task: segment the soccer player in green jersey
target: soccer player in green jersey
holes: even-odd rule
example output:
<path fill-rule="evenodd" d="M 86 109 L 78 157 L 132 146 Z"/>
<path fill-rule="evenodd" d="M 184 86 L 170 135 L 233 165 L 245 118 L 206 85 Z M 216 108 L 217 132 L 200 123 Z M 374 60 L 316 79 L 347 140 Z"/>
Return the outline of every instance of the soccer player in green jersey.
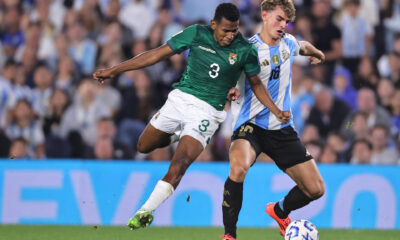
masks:
<path fill-rule="evenodd" d="M 238 32 L 239 12 L 236 6 L 230 3 L 222 3 L 216 8 L 214 17 L 210 26 L 193 25 L 176 34 L 165 44 L 158 48 L 143 53 L 135 57 L 110 68 L 96 71 L 93 75 L 94 79 L 100 82 L 126 71 L 139 69 L 154 64 L 189 48 L 188 65 L 179 83 L 174 84 L 174 90 L 170 93 L 164 106 L 152 118 L 139 139 L 137 148 L 139 152 L 148 153 L 155 149 L 169 145 L 174 137 L 178 137 L 179 141 L 176 151 L 172 158 L 167 174 L 158 182 L 149 198 L 128 222 L 128 226 L 132 229 L 147 227 L 153 220 L 152 212 L 173 193 L 187 169 L 200 154 L 208 143 L 221 122 L 225 119 L 226 113 L 223 109 L 228 99 L 235 100 L 238 95 L 237 90 L 233 89 L 242 73 L 246 74 L 252 89 L 257 98 L 283 123 L 288 122 L 290 114 L 282 112 L 274 103 L 269 94 L 257 75 L 260 71 L 257 52 L 254 46 Z"/>

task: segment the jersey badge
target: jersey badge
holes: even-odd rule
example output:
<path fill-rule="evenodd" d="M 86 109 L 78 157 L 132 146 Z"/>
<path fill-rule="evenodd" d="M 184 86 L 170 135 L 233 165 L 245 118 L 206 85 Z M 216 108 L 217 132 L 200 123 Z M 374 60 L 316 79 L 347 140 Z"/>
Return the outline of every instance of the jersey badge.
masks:
<path fill-rule="evenodd" d="M 283 50 L 282 53 L 282 57 L 285 62 L 289 57 L 289 52 L 287 50 Z"/>
<path fill-rule="evenodd" d="M 154 115 L 154 119 L 157 120 L 160 114 L 160 112 L 158 112 Z"/>
<path fill-rule="evenodd" d="M 231 65 L 235 64 L 235 63 L 237 60 L 237 54 L 233 53 L 230 53 L 229 56 L 229 62 Z"/>
<path fill-rule="evenodd" d="M 273 54 L 272 61 L 275 66 L 279 65 L 280 62 L 279 57 L 279 56 L 275 54 L 274 56 Z"/>

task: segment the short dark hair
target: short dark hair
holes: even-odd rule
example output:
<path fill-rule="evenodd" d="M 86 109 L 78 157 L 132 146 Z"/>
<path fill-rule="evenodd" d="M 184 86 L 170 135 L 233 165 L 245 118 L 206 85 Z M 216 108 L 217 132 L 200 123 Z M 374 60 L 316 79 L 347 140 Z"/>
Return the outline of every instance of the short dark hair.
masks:
<path fill-rule="evenodd" d="M 238 9 L 234 4 L 230 3 L 221 3 L 216 8 L 213 20 L 217 22 L 219 22 L 224 18 L 232 22 L 238 21 L 240 17 L 240 14 Z"/>
<path fill-rule="evenodd" d="M 352 152 L 353 150 L 357 144 L 362 144 L 366 145 L 369 150 L 372 150 L 372 144 L 367 140 L 363 138 L 359 139 L 356 139 L 353 143 L 351 148 Z"/>

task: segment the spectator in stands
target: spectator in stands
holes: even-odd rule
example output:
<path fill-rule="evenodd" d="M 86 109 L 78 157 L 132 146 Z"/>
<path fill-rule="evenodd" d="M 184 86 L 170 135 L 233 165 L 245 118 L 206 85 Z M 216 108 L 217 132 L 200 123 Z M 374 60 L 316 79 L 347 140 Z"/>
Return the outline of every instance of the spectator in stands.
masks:
<path fill-rule="evenodd" d="M 362 57 L 358 70 L 358 72 L 355 77 L 354 83 L 354 87 L 357 89 L 362 89 L 360 88 L 368 87 L 372 89 L 376 89 L 379 81 L 379 78 L 376 67 L 372 61 L 370 57 L 366 56 Z"/>
<path fill-rule="evenodd" d="M 304 129 L 301 140 L 303 141 L 301 142 L 306 142 L 319 141 L 320 139 L 320 135 L 317 126 L 312 124 L 307 124 Z"/>
<path fill-rule="evenodd" d="M 358 109 L 363 112 L 367 114 L 367 123 L 369 128 L 371 128 L 375 125 L 384 125 L 388 129 L 390 129 L 390 119 L 391 121 L 390 115 L 385 109 L 377 104 L 375 93 L 371 89 L 367 88 L 363 88 L 359 90 L 358 95 L 357 101 Z M 342 127 L 342 131 L 345 131 L 347 125 L 353 117 L 354 112 L 349 114 L 346 118 Z"/>
<path fill-rule="evenodd" d="M 24 43 L 24 36 L 23 32 L 20 28 L 20 23 L 21 19 L 22 9 L 17 6 L 9 7 L 5 8 L 4 16 L 1 24 L 4 31 L 1 35 L 1 41 L 4 53 L 8 58 L 12 58 L 15 54 L 17 49 Z"/>
<path fill-rule="evenodd" d="M 341 133 L 345 138 L 347 140 L 351 142 L 358 139 L 366 139 L 368 138 L 370 129 L 368 125 L 368 114 L 362 111 L 359 111 L 355 112 L 351 121 L 345 121 L 341 131 Z"/>
<path fill-rule="evenodd" d="M 75 96 L 73 100 L 73 104 L 68 108 L 63 116 L 61 121 L 60 132 L 62 137 L 66 138 L 72 131 L 76 132 L 80 134 L 86 146 L 94 146 L 96 139 L 96 128 L 98 120 L 104 117 L 108 117 L 112 115 L 110 109 L 103 105 L 95 99 L 96 92 L 97 90 L 97 86 L 93 80 L 88 78 L 84 78 L 80 84 L 78 89 L 77 96 Z M 70 144 L 75 144 L 75 142 L 70 142 Z"/>
<path fill-rule="evenodd" d="M 313 42 L 316 48 L 317 48 L 324 52 L 326 58 L 324 63 L 325 64 L 313 67 L 314 70 L 318 70 L 323 73 L 320 75 L 324 76 L 325 83 L 330 84 L 331 79 L 325 76 L 331 76 L 336 62 L 342 57 L 342 53 L 341 34 L 340 30 L 333 24 L 332 19 L 332 8 L 328 1 L 314 1 L 311 11 L 312 11 L 313 23 L 312 36 L 313 34 Z"/>
<path fill-rule="evenodd" d="M 393 51 L 393 46 L 394 38 L 396 34 L 400 33 L 400 2 L 397 0 L 382 0 L 381 2 L 382 6 L 383 18 L 384 18 L 383 22 L 385 29 L 385 39 L 386 51 L 389 52 Z"/>
<path fill-rule="evenodd" d="M 388 60 L 390 68 L 390 74 L 389 79 L 395 83 L 396 87 L 400 87 L 400 52 L 390 52 L 388 56 Z"/>
<path fill-rule="evenodd" d="M 110 85 L 112 81 L 107 81 L 107 83 L 102 84 L 98 86 L 97 85 L 96 101 L 100 102 L 100 104 L 111 110 L 111 116 L 116 116 L 121 106 L 121 97 L 122 99 L 120 92 Z"/>
<path fill-rule="evenodd" d="M 27 141 L 23 138 L 17 138 L 12 141 L 9 152 L 9 158 L 12 160 L 18 158 L 16 159 L 21 159 L 21 158 L 25 159 L 29 159 L 30 157 L 28 153 L 28 146 Z"/>
<path fill-rule="evenodd" d="M 115 158 L 114 157 L 113 153 L 115 152 L 114 149 L 112 141 L 112 139 L 107 137 L 101 137 L 97 139 L 94 148 L 94 158 L 100 160 L 112 160 Z"/>
<path fill-rule="evenodd" d="M 53 77 L 51 72 L 48 66 L 43 64 L 37 67 L 34 72 L 34 82 L 36 86 L 32 92 L 32 103 L 33 109 L 37 115 L 41 118 L 43 118 L 47 109 L 49 105 L 49 101 L 52 94 Z"/>
<path fill-rule="evenodd" d="M 343 137 L 337 132 L 330 132 L 327 138 L 326 145 L 330 147 L 336 154 L 337 156 L 337 161 L 335 162 L 341 162 L 339 163 L 347 162 L 347 155 L 348 145 Z"/>
<path fill-rule="evenodd" d="M 126 26 L 132 30 L 135 39 L 144 39 L 148 36 L 149 32 L 155 21 L 155 11 L 145 4 L 145 0 L 131 0 L 119 13 L 119 21 Z"/>
<path fill-rule="evenodd" d="M 8 60 L 5 65 L 1 72 L 0 79 L 0 130 L 4 128 L 5 127 L 7 122 L 8 122 L 6 118 L 8 111 L 14 107 L 16 102 L 15 95 L 13 91 L 12 83 L 14 80 L 16 73 L 17 68 L 17 64 L 12 60 Z"/>
<path fill-rule="evenodd" d="M 372 153 L 371 164 L 397 164 L 398 162 L 398 154 L 396 148 L 396 146 L 389 147 L 388 144 L 389 136 L 389 132 L 386 126 L 380 125 L 375 125 L 372 129 L 371 133 Z"/>
<path fill-rule="evenodd" d="M 377 65 L 379 72 L 381 76 L 389 79 L 395 83 L 397 87 L 400 87 L 400 59 L 399 61 L 400 55 L 400 34 L 397 34 L 394 41 L 394 47 L 393 51 L 380 57 L 380 58 L 377 63 Z"/>
<path fill-rule="evenodd" d="M 371 41 L 372 31 L 370 27 L 366 21 L 359 16 L 360 4 L 361 4 L 360 0 L 344 0 L 344 9 L 345 13 L 341 22 L 340 27 L 341 25 L 342 47 L 343 64 L 353 75 L 357 72 L 360 61 L 362 56 L 369 56 L 371 52 Z"/>
<path fill-rule="evenodd" d="M 356 110 L 357 109 L 357 105 L 356 101 L 357 97 L 357 92 L 354 88 L 353 86 L 352 75 L 350 71 L 343 67 L 339 67 L 335 69 L 333 77 L 333 82 L 335 97 L 336 97 L 344 102 L 349 106 L 350 106 L 352 110 Z"/>
<path fill-rule="evenodd" d="M 304 129 L 306 120 L 308 117 L 313 106 L 314 106 L 315 100 L 313 93 L 314 89 L 319 87 L 314 78 L 310 75 L 304 76 L 300 66 L 294 64 L 292 68 L 292 105 L 291 110 L 292 108 L 292 114 L 295 126 L 297 130 L 301 135 Z"/>
<path fill-rule="evenodd" d="M 15 95 L 15 100 L 22 99 L 26 99 L 30 101 L 31 103 L 32 97 L 32 89 L 26 84 L 25 83 L 26 79 L 25 72 L 22 65 L 18 65 L 15 75 L 15 79 L 14 79 L 12 87 L 14 96 Z"/>
<path fill-rule="evenodd" d="M 364 139 L 358 139 L 353 143 L 352 150 L 352 156 L 350 162 L 350 163 L 355 164 L 370 164 L 371 162 L 372 151 L 372 147 L 371 143 Z"/>
<path fill-rule="evenodd" d="M 395 90 L 395 91 L 391 100 L 392 120 L 391 118 L 392 128 L 392 134 L 399 142 L 400 144 L 400 89 Z"/>
<path fill-rule="evenodd" d="M 5 158 L 9 157 L 9 151 L 11 143 L 7 136 L 6 135 L 3 130 L 0 129 L 0 158 Z"/>
<path fill-rule="evenodd" d="M 117 134 L 117 130 L 114 122 L 111 118 L 107 117 L 105 117 L 100 119 L 97 123 L 96 136 L 97 142 L 96 140 L 96 145 L 101 143 L 102 141 L 99 143 L 99 139 L 106 138 L 112 139 L 111 140 L 113 146 L 112 151 L 113 160 L 114 159 L 121 159 L 125 160 L 130 159 L 134 156 L 132 152 L 131 147 L 126 145 L 118 139 Z M 97 151 L 96 148 L 98 146 L 95 146 L 95 151 Z"/>
<path fill-rule="evenodd" d="M 319 158 L 319 162 L 322 163 L 327 164 L 331 164 L 338 163 L 338 155 L 336 151 L 329 145 L 325 145 L 322 150 Z"/>
<path fill-rule="evenodd" d="M 334 131 L 338 131 L 343 122 L 343 121 L 350 111 L 350 108 L 347 104 L 336 98 L 334 96 L 330 89 L 326 88 L 322 88 L 315 94 L 315 104 L 310 113 L 309 117 L 307 121 L 308 124 L 314 124 L 318 129 L 319 133 L 322 138 L 326 138 L 329 132 Z"/>
<path fill-rule="evenodd" d="M 74 61 L 78 63 L 80 67 L 80 72 L 84 75 L 89 75 L 94 70 L 97 51 L 97 47 L 95 43 L 90 39 L 84 36 L 87 31 L 84 27 L 82 22 L 77 21 L 69 25 L 67 33 L 68 34 L 68 38 L 70 42 L 69 54 L 74 60 Z"/>
<path fill-rule="evenodd" d="M 73 96 L 77 88 L 79 80 L 79 74 L 76 70 L 75 72 L 76 66 L 74 62 L 71 57 L 67 55 L 62 55 L 64 56 L 60 56 L 58 60 L 57 71 L 56 71 L 54 84 L 55 88 L 59 88 L 64 90 L 65 91 L 70 95 L 68 96 Z"/>
<path fill-rule="evenodd" d="M 389 113 L 391 110 L 391 100 L 394 94 L 395 90 L 395 88 L 393 82 L 388 79 L 387 79 L 384 78 L 379 81 L 377 90 L 378 98 L 379 105 L 386 109 Z"/>
<path fill-rule="evenodd" d="M 44 152 L 45 154 L 44 135 L 39 121 L 35 120 L 33 116 L 34 114 L 30 104 L 27 100 L 23 99 L 19 99 L 13 111 L 13 116 L 12 116 L 10 125 L 6 128 L 6 133 L 9 139 L 13 141 L 18 138 L 22 138 L 25 139 L 29 147 L 28 155 L 32 158 L 41 158 L 45 157 Z"/>

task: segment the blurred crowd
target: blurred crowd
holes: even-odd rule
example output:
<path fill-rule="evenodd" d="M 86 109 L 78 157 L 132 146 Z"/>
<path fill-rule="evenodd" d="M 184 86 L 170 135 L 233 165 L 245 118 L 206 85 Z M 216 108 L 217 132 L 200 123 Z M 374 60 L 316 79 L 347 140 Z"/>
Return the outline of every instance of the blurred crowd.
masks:
<path fill-rule="evenodd" d="M 109 67 L 165 43 L 175 33 L 194 23 L 208 24 L 218 3 L 227 1 L 211 0 L 0 0 L 0 157 L 13 159 L 20 158 L 38 159 L 55 158 L 142 160 L 169 160 L 176 146 L 163 148 L 146 155 L 136 152 L 136 142 L 149 120 L 165 101 L 173 83 L 178 81 L 185 68 L 187 53 L 179 54 L 145 69 L 125 73 L 99 85 L 90 77 L 95 69 Z M 306 147 L 318 162 L 326 163 L 377 164 L 400 164 L 400 0 L 294 0 L 297 10 L 297 17 L 294 23 L 289 24 L 287 31 L 300 40 L 309 41 L 325 53 L 326 63 L 312 67 L 306 57 L 296 57 L 293 65 L 292 102 L 292 113 L 297 130 Z M 226 161 L 232 130 L 230 114 L 210 143 L 197 161 Z M 260 30 L 261 22 L 259 8 L 260 0 L 232 0 L 241 10 L 240 32 L 247 38 Z M 260 155 L 258 161 L 270 161 L 267 156 Z M 229 103 L 226 109 L 229 114 Z"/>

